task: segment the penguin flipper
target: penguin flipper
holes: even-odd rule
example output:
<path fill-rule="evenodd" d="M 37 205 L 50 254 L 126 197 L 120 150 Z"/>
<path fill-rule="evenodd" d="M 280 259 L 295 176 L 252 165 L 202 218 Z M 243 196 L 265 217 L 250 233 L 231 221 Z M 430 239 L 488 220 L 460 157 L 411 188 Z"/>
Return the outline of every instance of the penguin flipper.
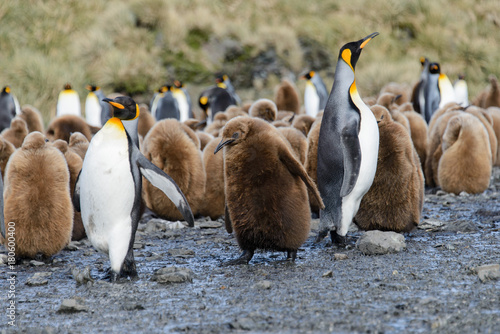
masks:
<path fill-rule="evenodd" d="M 301 178 L 302 180 L 310 190 L 319 204 L 320 208 L 324 209 L 325 207 L 316 185 L 312 179 L 308 175 L 304 168 L 301 164 L 292 154 L 288 149 L 279 149 L 279 158 L 282 163 L 286 166 L 290 173 L 297 176 Z"/>
<path fill-rule="evenodd" d="M 189 227 L 194 227 L 194 217 L 190 207 L 184 195 L 181 190 L 172 178 L 166 174 L 166 173 L 151 162 L 139 151 L 137 147 L 134 146 L 133 152 L 142 175 L 154 186 L 161 190 L 175 205 L 181 213 L 188 224 Z"/>
<path fill-rule="evenodd" d="M 225 226 L 226 230 L 230 235 L 233 231 L 232 224 L 229 213 L 228 208 L 226 203 L 225 208 Z"/>
<path fill-rule="evenodd" d="M 355 185 L 358 178 L 361 162 L 361 149 L 358 136 L 358 126 L 348 126 L 343 129 L 341 137 L 341 142 L 343 153 L 344 172 L 340 196 L 345 197 L 351 193 Z"/>
<path fill-rule="evenodd" d="M 81 212 L 80 201 L 80 183 L 81 169 L 76 180 L 73 194 L 72 201 L 74 207 L 77 212 Z"/>

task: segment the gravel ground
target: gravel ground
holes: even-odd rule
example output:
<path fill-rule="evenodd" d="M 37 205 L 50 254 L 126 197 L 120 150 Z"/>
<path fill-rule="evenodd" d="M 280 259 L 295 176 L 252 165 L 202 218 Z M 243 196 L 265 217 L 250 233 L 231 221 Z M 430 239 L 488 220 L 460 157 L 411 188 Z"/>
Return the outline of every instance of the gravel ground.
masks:
<path fill-rule="evenodd" d="M 0 298 L 2 307 L 1 332 L 52 333 L 118 332 L 261 333 L 404 333 L 500 333 L 500 280 L 479 275 L 473 269 L 479 266 L 500 263 L 500 170 L 495 167 L 490 188 L 482 194 L 453 196 L 440 191 L 427 190 L 421 229 L 405 235 L 406 249 L 400 252 L 381 255 L 365 256 L 354 244 L 363 232 L 349 232 L 350 242 L 346 248 L 332 247 L 327 240 L 315 244 L 316 229 L 312 230 L 310 237 L 300 250 L 296 263 L 286 262 L 284 253 L 257 252 L 249 265 L 227 267 L 220 264 L 239 255 L 240 251 L 233 236 L 226 233 L 222 221 L 197 220 L 195 228 L 169 230 L 165 221 L 154 219 L 140 225 L 134 251 L 140 280 L 111 284 L 103 279 L 109 260 L 94 250 L 88 241 L 73 243 L 48 263 L 25 261 L 14 267 L 18 280 L 15 285 L 16 327 L 8 326 L 9 267 L 1 265 Z M 172 266 L 176 272 L 168 274 L 158 269 Z M 1 256 L 5 261 L 5 249 L 1 248 Z"/>

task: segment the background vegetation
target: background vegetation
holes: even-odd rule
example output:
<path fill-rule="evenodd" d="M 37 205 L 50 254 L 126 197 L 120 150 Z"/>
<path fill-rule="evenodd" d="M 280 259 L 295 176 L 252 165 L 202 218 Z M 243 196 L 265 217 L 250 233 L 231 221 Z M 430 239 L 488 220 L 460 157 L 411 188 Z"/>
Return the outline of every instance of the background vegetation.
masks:
<path fill-rule="evenodd" d="M 213 84 L 213 74 L 219 70 L 228 73 L 242 98 L 272 97 L 274 87 L 283 76 L 297 81 L 298 74 L 307 69 L 319 70 L 330 88 L 339 49 L 344 43 L 361 38 L 376 30 L 381 33 L 365 50 L 357 67 L 357 83 L 363 97 L 376 94 L 383 85 L 391 81 L 412 84 L 418 79 L 420 70 L 419 57 L 424 56 L 441 63 L 442 69 L 454 81 L 461 72 L 467 76 L 471 98 L 487 85 L 487 76 L 493 73 L 500 76 L 500 3 L 496 0 L 442 0 L 384 1 L 354 0 L 346 1 L 302 0 L 114 0 L 108 1 L 92 0 L 0 1 L 0 86 L 10 85 L 21 104 L 32 104 L 43 112 L 46 122 L 55 109 L 57 96 L 65 82 L 70 82 L 79 93 L 83 103 L 87 93 L 84 88 L 87 83 L 100 85 L 105 93 L 120 92 L 134 96 L 139 102 L 148 101 L 154 89 L 174 78 L 184 81 L 194 99 L 201 88 Z M 303 93 L 303 82 L 295 81 Z"/>

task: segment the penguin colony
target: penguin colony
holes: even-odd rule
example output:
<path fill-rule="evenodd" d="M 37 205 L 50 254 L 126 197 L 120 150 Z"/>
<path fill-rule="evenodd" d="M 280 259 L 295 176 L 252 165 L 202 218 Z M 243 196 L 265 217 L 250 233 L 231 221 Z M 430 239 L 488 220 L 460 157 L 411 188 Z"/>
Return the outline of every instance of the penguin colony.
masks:
<path fill-rule="evenodd" d="M 493 165 L 500 165 L 500 86 L 495 76 L 490 76 L 490 85 L 474 99 L 469 99 L 466 80 L 462 75 L 453 86 L 438 63 L 422 57 L 420 78 L 412 88 L 407 84 L 387 83 L 376 97 L 361 97 L 356 88 L 355 68 L 362 50 L 378 34 L 374 33 L 358 41 L 345 44 L 340 50 L 332 90 L 327 90 L 318 71 L 308 70 L 300 78 L 306 80 L 302 106 L 295 82 L 285 78 L 275 89 L 274 98 L 242 102 L 227 74 L 217 74 L 213 85 L 203 90 L 194 105 L 185 85 L 177 80 L 159 87 L 148 105 L 138 105 L 129 97 L 105 94 L 98 86 L 88 85 L 83 118 L 78 94 L 68 82 L 61 92 L 53 117 L 45 130 L 40 112 L 34 107 L 26 105 L 20 108 L 11 86 L 5 86 L 0 95 L 0 164 L 4 197 L 0 242 L 5 242 L 5 223 L 15 221 L 17 234 L 16 255 L 21 258 L 46 258 L 58 253 L 69 241 L 88 237 L 96 249 L 108 255 L 110 262 L 109 279 L 136 278 L 137 272 L 132 248 L 140 218 L 146 206 L 158 217 L 183 221 L 193 227 L 195 217 L 224 218 L 227 232 L 234 234 L 243 254 L 228 264 L 248 263 L 258 249 L 284 251 L 288 260 L 295 260 L 299 248 L 309 236 L 311 216 L 321 219 L 318 241 L 329 233 L 333 243 L 344 243 L 351 223 L 366 231 L 373 229 L 409 232 L 420 223 L 425 185 L 454 193 L 480 193 L 488 187 Z"/>

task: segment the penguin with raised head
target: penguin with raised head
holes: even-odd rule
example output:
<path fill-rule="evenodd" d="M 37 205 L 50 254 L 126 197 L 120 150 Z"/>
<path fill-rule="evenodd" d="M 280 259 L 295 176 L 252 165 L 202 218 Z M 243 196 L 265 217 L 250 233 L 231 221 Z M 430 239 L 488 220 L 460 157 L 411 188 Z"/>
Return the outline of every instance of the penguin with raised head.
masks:
<path fill-rule="evenodd" d="M 439 85 L 440 71 L 440 67 L 438 63 L 429 63 L 429 69 L 427 78 L 427 82 L 424 88 L 425 105 L 423 114 L 425 119 L 428 124 L 431 119 L 434 112 L 439 108 L 441 100 Z"/>
<path fill-rule="evenodd" d="M 9 86 L 5 86 L 0 93 L 0 132 L 5 129 L 9 127 L 12 119 L 16 116 L 16 108 L 15 101 L 12 94 L 11 95 L 11 90 Z"/>
<path fill-rule="evenodd" d="M 327 102 L 328 96 L 328 92 L 324 83 L 318 72 L 313 71 L 308 72 L 300 78 L 306 79 L 306 86 L 304 94 L 304 103 L 306 114 L 316 118 L 317 113 L 325 108 Z"/>
<path fill-rule="evenodd" d="M 86 99 L 85 106 L 85 115 L 87 123 L 92 126 L 99 127 L 106 123 L 109 118 L 111 118 L 111 110 L 110 105 L 103 101 L 105 96 L 99 86 L 91 85 L 87 85 L 86 88 L 89 92 Z"/>
<path fill-rule="evenodd" d="M 110 275 L 112 282 L 121 276 L 137 277 L 133 252 L 133 245 L 136 231 L 141 214 L 142 190 L 142 179 L 141 175 L 164 192 L 177 207 L 190 227 L 194 226 L 194 218 L 186 199 L 174 181 L 166 174 L 142 155 L 137 146 L 133 142 L 123 126 L 122 120 L 130 120 L 139 117 L 139 108 L 133 99 L 127 96 L 120 96 L 113 99 L 103 99 L 114 107 L 114 115 L 92 139 L 89 146 L 83 162 L 83 166 L 77 181 L 73 198 L 73 203 L 76 209 L 82 213 L 82 219 L 88 238 L 97 250 L 109 255 L 111 266 Z"/>
<path fill-rule="evenodd" d="M 379 142 L 379 132 L 376 120 L 373 114 L 362 100 L 356 88 L 355 75 L 355 66 L 365 45 L 379 33 L 375 32 L 358 41 L 345 44 L 340 50 L 335 73 L 334 83 L 324 112 L 319 135 L 317 161 L 317 181 L 319 190 L 325 206 L 320 212 L 320 231 L 318 239 L 325 237 L 329 229 L 333 243 L 343 243 L 353 218 L 358 211 L 361 199 L 369 189 L 376 173 Z"/>
<path fill-rule="evenodd" d="M 81 108 L 79 95 L 77 91 L 73 90 L 70 83 L 66 83 L 63 90 L 59 93 L 57 105 L 56 110 L 56 116 L 69 115 L 81 116 Z"/>
<path fill-rule="evenodd" d="M 429 73 L 429 60 L 424 57 L 420 57 L 421 68 L 422 68 L 420 77 L 419 81 L 415 85 L 412 92 L 411 101 L 413 105 L 414 110 L 418 113 L 425 115 L 425 94 L 424 94 L 427 84 Z"/>

